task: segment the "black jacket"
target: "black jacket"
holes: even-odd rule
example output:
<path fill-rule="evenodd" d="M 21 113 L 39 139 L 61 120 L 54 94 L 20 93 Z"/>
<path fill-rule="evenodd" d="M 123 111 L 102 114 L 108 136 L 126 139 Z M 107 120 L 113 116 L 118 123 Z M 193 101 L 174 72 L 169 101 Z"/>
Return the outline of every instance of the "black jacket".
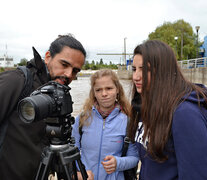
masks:
<path fill-rule="evenodd" d="M 2 149 L 0 156 L 0 179 L 5 180 L 31 180 L 35 177 L 41 158 L 41 154 L 44 146 L 48 145 L 48 141 L 45 135 L 45 123 L 42 121 L 27 124 L 20 120 L 18 115 L 17 108 L 18 100 L 23 88 L 25 79 L 24 75 L 22 71 L 18 69 L 10 71 L 7 71 L 0 74 L 0 125 L 5 121 L 9 122 L 6 134 L 3 142 Z M 31 91 L 32 92 L 37 88 L 42 85 L 49 81 L 49 77 L 46 71 L 46 67 L 40 56 L 33 47 L 34 59 L 28 62 L 27 67 L 31 70 L 33 77 L 33 83 Z"/>

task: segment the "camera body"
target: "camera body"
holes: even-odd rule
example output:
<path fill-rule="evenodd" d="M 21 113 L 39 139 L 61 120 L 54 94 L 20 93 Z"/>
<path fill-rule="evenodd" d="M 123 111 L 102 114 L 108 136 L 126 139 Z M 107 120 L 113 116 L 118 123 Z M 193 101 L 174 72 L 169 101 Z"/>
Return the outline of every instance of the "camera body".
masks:
<path fill-rule="evenodd" d="M 25 98 L 20 101 L 18 105 L 18 109 L 19 115 L 21 120 L 27 123 L 30 123 L 34 121 L 38 121 L 47 118 L 51 120 L 54 116 L 54 119 L 67 117 L 67 116 L 71 114 L 73 110 L 72 105 L 73 104 L 71 96 L 69 92 L 70 88 L 70 87 L 60 84 L 54 81 L 50 81 L 39 88 L 33 92 L 32 92 L 30 96 Z"/>

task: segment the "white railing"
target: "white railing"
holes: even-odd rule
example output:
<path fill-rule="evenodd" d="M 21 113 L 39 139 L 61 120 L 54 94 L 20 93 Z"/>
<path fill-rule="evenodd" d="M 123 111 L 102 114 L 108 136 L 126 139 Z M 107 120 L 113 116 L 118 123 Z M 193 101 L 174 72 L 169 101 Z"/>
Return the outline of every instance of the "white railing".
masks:
<path fill-rule="evenodd" d="M 196 68 L 203 67 L 207 67 L 207 57 L 201 57 L 203 58 L 198 58 L 194 59 L 184 60 L 178 61 L 178 65 L 182 68 L 180 69 L 187 69 Z"/>

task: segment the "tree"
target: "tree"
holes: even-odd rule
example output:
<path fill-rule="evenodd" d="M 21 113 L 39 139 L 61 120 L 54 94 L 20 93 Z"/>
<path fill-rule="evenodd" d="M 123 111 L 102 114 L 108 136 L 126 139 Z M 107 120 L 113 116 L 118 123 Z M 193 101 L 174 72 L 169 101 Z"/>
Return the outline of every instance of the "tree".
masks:
<path fill-rule="evenodd" d="M 174 49 L 175 52 L 177 57 L 179 60 L 195 58 L 196 56 L 196 35 L 193 31 L 193 30 L 192 26 L 188 23 L 181 19 L 182 20 L 178 20 L 172 23 L 170 22 L 166 22 L 162 25 L 157 27 L 156 30 L 148 35 L 148 39 L 152 40 L 153 39 L 158 39 L 164 42 L 165 42 Z M 175 37 L 177 37 L 177 40 L 175 40 Z"/>
<path fill-rule="evenodd" d="M 95 61 L 93 59 L 91 64 L 94 65 L 95 65 Z"/>
<path fill-rule="evenodd" d="M 19 61 L 21 62 L 17 64 L 20 66 L 25 66 L 26 65 L 28 60 L 25 58 L 24 58 Z"/>
<path fill-rule="evenodd" d="M 82 69 L 86 70 L 91 68 L 90 67 L 89 61 L 86 60 L 84 65 Z"/>
<path fill-rule="evenodd" d="M 99 68 L 94 64 L 92 64 L 91 67 L 92 70 L 97 70 Z"/>
<path fill-rule="evenodd" d="M 0 73 L 5 71 L 6 70 L 2 67 L 0 67 Z"/>
<path fill-rule="evenodd" d="M 101 57 L 99 64 L 102 65 L 103 65 L 103 59 Z"/>

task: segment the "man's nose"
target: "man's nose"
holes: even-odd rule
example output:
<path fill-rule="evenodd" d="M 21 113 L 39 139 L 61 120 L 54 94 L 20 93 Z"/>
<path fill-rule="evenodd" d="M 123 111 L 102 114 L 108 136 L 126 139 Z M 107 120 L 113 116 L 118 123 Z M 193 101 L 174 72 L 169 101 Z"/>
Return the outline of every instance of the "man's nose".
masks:
<path fill-rule="evenodd" d="M 73 68 L 72 67 L 68 67 L 65 71 L 64 75 L 69 78 L 73 77 L 72 76 Z"/>

